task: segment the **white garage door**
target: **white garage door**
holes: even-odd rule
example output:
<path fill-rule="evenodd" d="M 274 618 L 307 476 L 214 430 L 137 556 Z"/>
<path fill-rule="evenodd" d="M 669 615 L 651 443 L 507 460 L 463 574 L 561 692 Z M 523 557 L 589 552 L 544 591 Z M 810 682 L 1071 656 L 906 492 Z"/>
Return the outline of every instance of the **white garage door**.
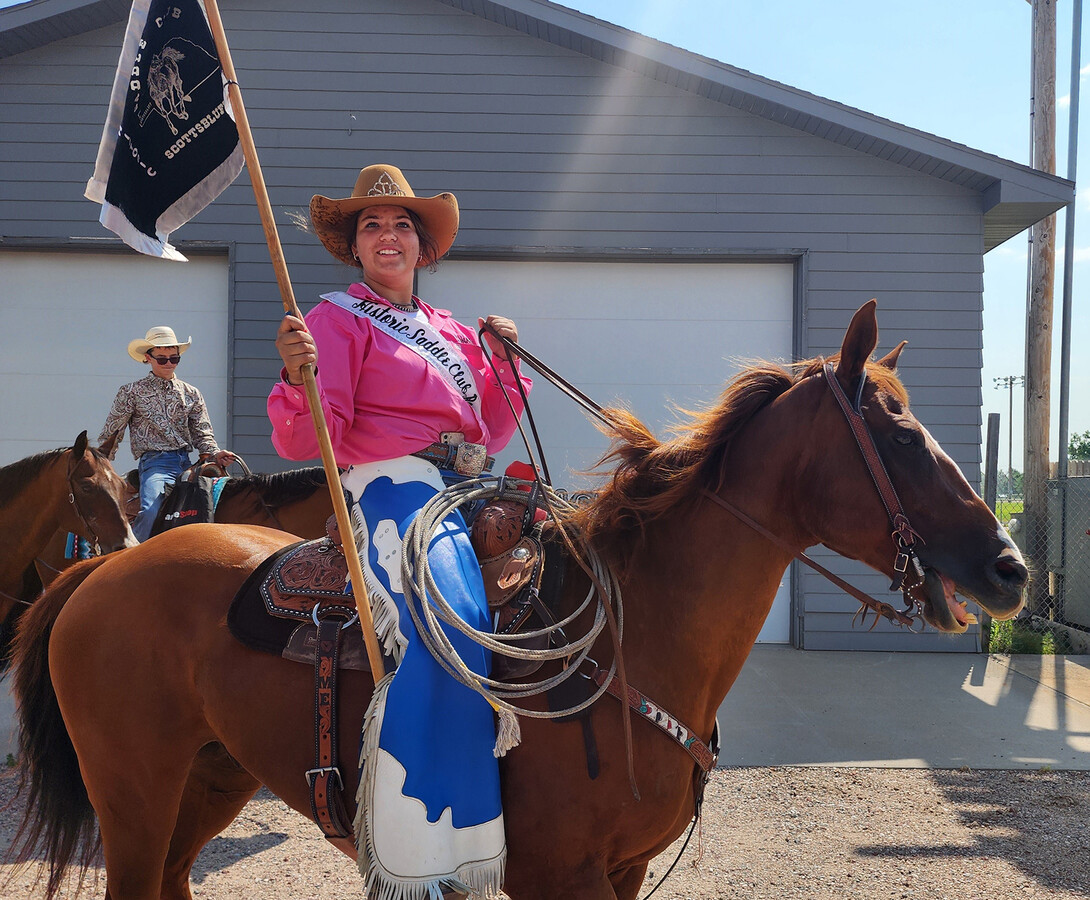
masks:
<path fill-rule="evenodd" d="M 127 344 L 155 325 L 170 325 L 182 340 L 191 335 L 194 341 L 177 370 L 180 378 L 198 387 L 206 399 L 217 440 L 227 442 L 228 355 L 227 351 L 228 269 L 226 256 L 194 256 L 185 264 L 133 255 L 92 253 L 0 251 L 0 309 L 4 323 L 0 331 L 0 466 L 38 452 L 70 444 L 84 428 L 95 442 L 119 386 L 143 377 L 149 370 L 126 355 Z M 122 473 L 133 466 L 127 436 L 114 464 Z"/>
<path fill-rule="evenodd" d="M 429 303 L 452 310 L 465 324 L 475 324 L 478 316 L 493 313 L 509 316 L 519 324 L 520 344 L 601 405 L 624 403 L 662 438 L 675 417 L 670 406 L 691 407 L 711 401 L 746 361 L 792 359 L 794 267 L 785 263 L 611 263 L 543 261 L 510 262 L 453 260 L 442 263 L 436 273 L 421 272 L 419 294 Z M 595 465 L 608 443 L 573 402 L 538 376 L 530 399 L 554 484 L 568 489 L 593 486 L 595 481 L 580 473 Z M 790 587 L 786 576 L 759 640 L 786 643 L 790 638 Z M 499 472 L 513 458 L 527 458 L 517 434 L 496 465 Z"/>

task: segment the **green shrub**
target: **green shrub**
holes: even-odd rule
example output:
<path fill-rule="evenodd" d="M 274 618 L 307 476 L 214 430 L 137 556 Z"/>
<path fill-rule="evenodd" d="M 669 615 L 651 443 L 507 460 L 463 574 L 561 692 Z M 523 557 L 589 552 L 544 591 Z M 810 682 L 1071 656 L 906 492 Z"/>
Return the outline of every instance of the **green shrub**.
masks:
<path fill-rule="evenodd" d="M 1049 631 L 1038 631 L 1013 620 L 1000 622 L 992 620 L 989 631 L 988 652 L 1002 654 L 1018 654 L 1055 655 L 1056 651 L 1054 635 Z"/>

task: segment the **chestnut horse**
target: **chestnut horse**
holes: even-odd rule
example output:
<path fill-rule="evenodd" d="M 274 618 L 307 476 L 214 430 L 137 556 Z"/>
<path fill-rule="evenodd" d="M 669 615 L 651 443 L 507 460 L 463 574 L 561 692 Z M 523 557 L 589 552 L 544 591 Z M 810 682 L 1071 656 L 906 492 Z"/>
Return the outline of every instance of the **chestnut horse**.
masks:
<path fill-rule="evenodd" d="M 28 570 L 42 553 L 58 530 L 75 533 L 107 552 L 137 544 L 122 508 L 127 495 L 126 483 L 115 471 L 103 451 L 89 447 L 86 430 L 76 438 L 72 447 L 43 452 L 0 468 L 0 623 L 17 607 L 32 599 L 24 596 Z"/>
<path fill-rule="evenodd" d="M 900 349 L 874 364 L 877 329 L 873 301 L 856 313 L 829 376 L 818 359 L 786 369 L 768 365 L 745 370 L 712 407 L 660 443 L 630 414 L 611 410 L 616 468 L 609 482 L 576 522 L 618 576 L 624 603 L 624 652 L 629 682 L 709 741 L 717 712 L 759 633 L 792 552 L 821 542 L 892 577 L 896 553 L 889 518 L 828 381 L 832 377 L 850 397 L 860 383 L 863 415 L 920 543 L 919 558 L 927 576 L 913 594 L 924 619 L 942 632 L 965 632 L 970 617 L 952 589 L 974 598 L 996 619 L 1011 618 L 1021 607 L 1027 573 L 1017 549 L 957 468 L 909 411 L 905 390 L 891 370 Z M 262 783 L 304 815 L 311 809 L 304 772 L 313 765 L 313 669 L 245 648 L 231 637 L 224 623 L 231 598 L 257 565 L 293 537 L 260 527 L 191 525 L 170 532 L 114 557 L 82 563 L 61 578 L 27 614 L 17 640 L 15 685 L 22 725 L 19 760 L 30 792 L 21 855 L 49 860 L 51 899 L 68 865 L 93 859 L 96 813 L 110 900 L 189 900 L 188 872 L 201 847 L 230 823 Z M 648 863 L 680 835 L 694 814 L 694 765 L 683 749 L 646 721 L 632 723 L 632 747 L 638 800 L 629 782 L 620 705 L 608 697 L 593 706 L 592 723 L 601 756 L 600 774 L 589 779 L 581 725 L 524 718 L 521 744 L 501 761 L 508 853 L 505 890 L 514 899 L 631 900 L 640 890 Z M 355 762 L 363 713 L 372 689 L 369 673 L 343 673 L 339 758 Z M 571 610 L 588 588 L 580 569 L 570 563 L 562 605 Z M 713 501 L 716 496 L 737 506 L 785 543 L 772 542 Z M 356 792 L 356 773 L 344 771 L 349 807 Z M 612 643 L 603 637 L 595 658 L 607 664 Z"/>
<path fill-rule="evenodd" d="M 61 528 L 54 534 L 40 553 L 35 557 L 34 566 L 37 577 L 37 589 L 28 597 L 24 597 L 28 604 L 66 568 L 74 563 L 76 558 L 68 556 L 73 533 Z M 121 507 L 130 525 L 138 514 L 140 506 L 138 470 L 132 469 L 124 477 L 124 496 Z M 27 572 L 27 581 L 34 582 L 33 573 Z"/>

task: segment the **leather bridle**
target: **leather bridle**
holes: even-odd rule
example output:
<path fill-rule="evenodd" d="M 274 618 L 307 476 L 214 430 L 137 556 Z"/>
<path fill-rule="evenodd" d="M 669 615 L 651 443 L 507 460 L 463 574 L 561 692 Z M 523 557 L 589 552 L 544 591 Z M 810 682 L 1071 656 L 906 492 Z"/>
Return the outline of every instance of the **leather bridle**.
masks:
<path fill-rule="evenodd" d="M 67 480 L 69 488 L 68 501 L 72 506 L 78 518 L 83 524 L 93 539 L 93 545 L 94 555 L 99 556 L 101 551 L 99 538 L 97 532 L 81 508 L 76 496 L 75 473 L 80 461 L 82 461 L 82 456 L 73 463 L 74 453 L 69 456 L 67 471 Z"/>
<path fill-rule="evenodd" d="M 922 613 L 922 604 L 911 593 L 924 582 L 925 576 L 915 548 L 923 540 L 911 525 L 878 451 L 871 432 L 862 414 L 861 405 L 866 379 L 865 371 L 861 373 L 854 402 L 850 402 L 836 377 L 832 364 L 825 362 L 822 372 L 849 426 L 869 473 L 882 501 L 893 530 L 891 535 L 895 545 L 894 576 L 889 590 L 900 590 L 906 602 L 905 610 L 897 610 L 889 604 L 871 597 L 848 583 L 808 557 L 805 553 L 795 550 L 786 542 L 715 493 L 705 490 L 705 495 L 748 526 L 830 580 L 863 604 L 857 614 L 875 611 L 874 628 L 880 615 L 897 625 L 912 628 Z"/>
<path fill-rule="evenodd" d="M 895 576 L 889 590 L 901 590 L 909 603 L 909 610 L 917 603 L 908 594 L 924 582 L 924 573 L 915 550 L 916 543 L 923 541 L 910 523 L 875 445 L 873 437 L 863 417 L 861 407 L 862 395 L 866 380 L 865 370 L 861 373 L 854 404 L 849 406 L 847 398 L 837 379 L 831 363 L 825 362 L 823 369 L 827 381 L 848 423 L 885 508 L 893 529 L 892 536 L 897 549 L 894 565 Z M 906 584 L 910 567 L 913 580 Z"/>

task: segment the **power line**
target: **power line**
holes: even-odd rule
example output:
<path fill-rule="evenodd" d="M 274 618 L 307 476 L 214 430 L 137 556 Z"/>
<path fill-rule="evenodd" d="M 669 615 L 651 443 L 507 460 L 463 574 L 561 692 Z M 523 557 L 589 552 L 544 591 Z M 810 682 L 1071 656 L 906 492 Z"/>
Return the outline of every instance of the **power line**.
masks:
<path fill-rule="evenodd" d="M 1013 494 L 1013 392 L 1014 387 L 1024 385 L 1025 379 L 1023 375 L 1008 375 L 993 378 L 997 390 L 1007 389 L 1008 393 L 1009 406 L 1008 419 L 1008 475 L 1007 490 L 1008 496 Z"/>

